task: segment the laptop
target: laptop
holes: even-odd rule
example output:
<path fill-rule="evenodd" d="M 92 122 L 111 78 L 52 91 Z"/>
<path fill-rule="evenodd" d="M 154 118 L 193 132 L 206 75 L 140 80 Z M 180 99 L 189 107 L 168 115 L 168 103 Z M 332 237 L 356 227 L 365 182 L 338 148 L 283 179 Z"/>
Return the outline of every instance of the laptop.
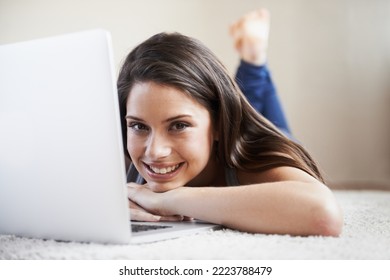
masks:
<path fill-rule="evenodd" d="M 13 235 L 58 240 L 120 244 L 150 242 L 179 236 L 218 227 L 212 224 L 197 222 L 163 223 L 131 223 L 127 197 L 125 161 L 122 143 L 116 84 L 116 73 L 114 67 L 110 34 L 103 30 L 90 30 L 76 33 L 0 46 L 0 234 Z M 144 228 L 139 232 L 131 232 L 131 226 Z"/>

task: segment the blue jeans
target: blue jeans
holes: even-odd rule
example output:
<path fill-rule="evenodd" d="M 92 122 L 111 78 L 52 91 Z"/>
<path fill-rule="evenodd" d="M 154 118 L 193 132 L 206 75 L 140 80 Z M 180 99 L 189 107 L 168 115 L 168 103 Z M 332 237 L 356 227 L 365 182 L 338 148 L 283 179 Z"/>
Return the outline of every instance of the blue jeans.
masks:
<path fill-rule="evenodd" d="M 275 87 L 272 80 L 270 73 L 266 65 L 261 66 L 257 66 L 241 61 L 236 74 L 236 81 L 252 106 L 260 113 L 269 120 L 283 132 L 287 137 L 292 138 L 291 132 Z"/>

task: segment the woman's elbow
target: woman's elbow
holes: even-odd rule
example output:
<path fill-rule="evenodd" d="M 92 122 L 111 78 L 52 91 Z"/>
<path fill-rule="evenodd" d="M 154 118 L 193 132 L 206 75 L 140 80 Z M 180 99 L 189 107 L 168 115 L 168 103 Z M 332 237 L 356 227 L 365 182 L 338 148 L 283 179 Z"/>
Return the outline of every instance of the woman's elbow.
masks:
<path fill-rule="evenodd" d="M 328 236 L 332 236 L 336 237 L 341 234 L 344 222 L 342 212 L 332 194 L 322 201 L 319 204 L 313 212 L 313 218 L 312 229 L 315 235 Z"/>

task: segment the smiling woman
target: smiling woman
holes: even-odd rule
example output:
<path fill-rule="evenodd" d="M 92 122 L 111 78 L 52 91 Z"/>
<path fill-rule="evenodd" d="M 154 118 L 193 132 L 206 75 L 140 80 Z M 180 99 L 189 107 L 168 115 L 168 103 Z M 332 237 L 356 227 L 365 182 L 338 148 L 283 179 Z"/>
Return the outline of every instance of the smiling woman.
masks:
<path fill-rule="evenodd" d="M 197 40 L 180 34 L 161 33 L 150 38 L 134 49 L 125 60 L 118 79 L 118 87 L 124 142 L 131 162 L 128 188 L 129 204 L 133 210 L 132 218 L 136 220 L 158 221 L 163 220 L 180 220 L 184 217 L 196 218 L 247 232 L 255 232 L 306 235 L 339 235 L 342 227 L 342 215 L 331 191 L 326 187 L 316 164 L 304 148 L 290 139 L 251 106 L 235 82 L 212 52 Z"/>
<path fill-rule="evenodd" d="M 157 84 L 153 82 L 141 82 L 134 85 L 131 90 L 126 104 L 127 134 L 127 149 L 132 159 L 132 163 L 146 181 L 151 190 L 160 192 L 169 190 L 186 185 L 209 185 L 215 174 L 210 170 L 205 169 L 213 149 L 216 133 L 212 124 L 210 115 L 207 109 L 175 88 Z M 202 176 L 196 176 L 203 170 Z M 204 178 L 197 182 L 197 178 Z"/>

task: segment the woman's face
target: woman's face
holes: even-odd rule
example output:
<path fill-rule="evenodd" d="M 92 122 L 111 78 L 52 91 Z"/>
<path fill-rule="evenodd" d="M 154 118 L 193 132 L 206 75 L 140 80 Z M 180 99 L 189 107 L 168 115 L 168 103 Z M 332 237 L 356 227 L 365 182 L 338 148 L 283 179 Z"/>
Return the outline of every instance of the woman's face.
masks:
<path fill-rule="evenodd" d="M 152 82 L 136 83 L 131 90 L 126 104 L 127 140 L 127 148 L 133 163 L 143 178 L 147 181 L 148 185 L 153 191 L 162 192 L 187 185 L 207 185 L 215 175 L 215 155 L 213 148 L 217 135 L 209 112 L 206 108 L 190 97 L 176 88 L 160 85 Z"/>

